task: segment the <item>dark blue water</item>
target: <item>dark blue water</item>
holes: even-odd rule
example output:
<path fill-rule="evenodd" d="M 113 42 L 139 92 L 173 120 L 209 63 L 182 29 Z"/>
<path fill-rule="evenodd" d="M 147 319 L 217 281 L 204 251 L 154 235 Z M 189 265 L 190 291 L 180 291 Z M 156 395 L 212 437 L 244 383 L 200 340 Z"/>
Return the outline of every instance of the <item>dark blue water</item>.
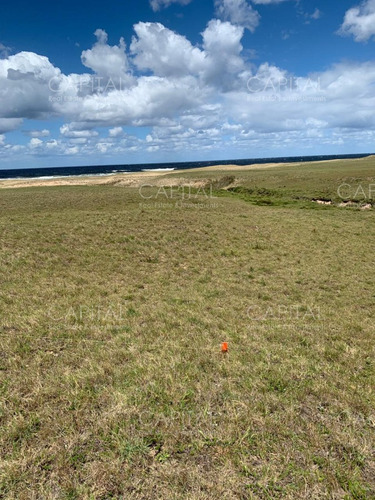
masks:
<path fill-rule="evenodd" d="M 107 175 L 122 172 L 139 172 L 144 170 L 169 169 L 175 169 L 184 170 L 202 167 L 206 167 L 220 164 L 223 165 L 227 164 L 244 165 L 270 163 L 299 162 L 321 161 L 324 160 L 339 159 L 362 158 L 370 154 L 352 154 L 350 155 L 298 156 L 294 157 L 260 158 L 252 158 L 236 160 L 224 160 L 193 162 L 167 163 L 139 164 L 131 164 L 100 166 L 57 167 L 51 167 L 23 169 L 14 169 L 0 170 L 0 179 L 31 178 L 39 178 L 92 175 Z"/>

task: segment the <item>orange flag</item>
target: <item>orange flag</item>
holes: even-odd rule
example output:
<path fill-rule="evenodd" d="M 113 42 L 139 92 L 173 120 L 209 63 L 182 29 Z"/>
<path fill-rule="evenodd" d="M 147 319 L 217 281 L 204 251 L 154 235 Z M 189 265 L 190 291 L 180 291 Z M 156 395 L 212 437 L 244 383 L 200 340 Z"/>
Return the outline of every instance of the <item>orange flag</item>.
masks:
<path fill-rule="evenodd" d="M 221 346 L 221 349 L 222 353 L 227 353 L 228 351 L 228 344 L 227 342 L 223 342 Z"/>

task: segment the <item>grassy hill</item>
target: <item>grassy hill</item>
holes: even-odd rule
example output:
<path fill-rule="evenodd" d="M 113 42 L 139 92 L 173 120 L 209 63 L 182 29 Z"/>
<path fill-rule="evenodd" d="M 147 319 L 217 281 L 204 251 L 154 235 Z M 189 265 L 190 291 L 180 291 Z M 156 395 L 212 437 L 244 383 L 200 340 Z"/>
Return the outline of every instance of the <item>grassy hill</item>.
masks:
<path fill-rule="evenodd" d="M 375 498 L 375 446 L 374 344 L 375 269 L 372 246 L 375 236 L 375 210 L 360 210 L 361 204 L 373 204 L 368 192 L 375 183 L 375 160 L 371 159 L 220 172 L 213 169 L 170 174 L 163 179 L 201 180 L 203 188 L 190 190 L 150 187 L 94 186 L 5 189 L 0 192 L 0 315 L 0 497 L 7 499 L 275 499 L 365 499 Z M 338 206 L 344 199 L 361 202 L 348 209 Z M 227 340 L 229 353 L 222 355 L 220 347 Z M 338 188 L 345 183 L 345 197 L 338 195 Z M 318 205 L 317 200 L 330 200 L 333 205 Z"/>

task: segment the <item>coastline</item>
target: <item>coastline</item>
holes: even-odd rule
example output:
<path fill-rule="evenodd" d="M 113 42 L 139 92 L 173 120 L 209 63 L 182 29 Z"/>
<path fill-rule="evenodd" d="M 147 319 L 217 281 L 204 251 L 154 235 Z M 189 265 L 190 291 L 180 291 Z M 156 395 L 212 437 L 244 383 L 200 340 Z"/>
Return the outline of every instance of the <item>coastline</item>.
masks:
<path fill-rule="evenodd" d="M 221 164 L 211 166 L 194 168 L 187 170 L 177 170 L 172 171 L 160 170 L 145 171 L 130 173 L 132 172 L 124 172 L 99 176 L 95 174 L 89 175 L 72 176 L 45 178 L 27 178 L 5 179 L 0 179 L 0 189 L 4 189 L 32 187 L 81 186 L 114 185 L 129 187 L 138 187 L 146 182 L 151 183 L 156 185 L 160 185 L 160 178 L 167 177 L 167 185 L 179 183 L 180 180 L 185 183 L 189 181 L 185 176 L 182 180 L 178 178 L 182 173 L 223 172 L 256 170 L 290 166 L 299 166 L 303 164 L 315 164 L 328 163 L 341 161 L 352 161 L 352 159 L 331 159 L 309 162 L 261 163 L 256 163 L 247 165 Z M 372 155 L 358 159 L 358 161 L 371 157 Z"/>
<path fill-rule="evenodd" d="M 100 176 L 96 175 L 56 177 L 50 179 L 36 178 L 8 179 L 0 180 L 0 189 L 11 188 L 34 187 L 72 186 L 97 185 L 116 185 L 118 184 L 131 187 L 136 187 L 144 180 L 148 180 L 155 179 L 166 174 L 165 170 L 160 172 L 146 172 L 124 173 Z"/>
<path fill-rule="evenodd" d="M 178 176 L 188 171 L 186 170 L 179 170 L 169 171 L 162 170 L 156 171 L 112 174 L 100 176 L 96 175 L 56 177 L 50 179 L 40 178 L 8 179 L 0 180 L 0 189 L 11 188 L 58 186 L 84 186 L 107 185 L 117 185 L 127 187 L 138 187 L 144 183 L 156 183 L 162 178 L 168 176 L 168 183 L 176 181 Z M 290 165 L 286 163 L 274 163 L 272 164 L 253 164 L 244 166 L 232 165 L 219 165 L 189 169 L 188 172 L 206 172 L 219 171 L 226 172 L 235 170 L 240 171 L 263 168 L 269 168 L 282 165 Z"/>

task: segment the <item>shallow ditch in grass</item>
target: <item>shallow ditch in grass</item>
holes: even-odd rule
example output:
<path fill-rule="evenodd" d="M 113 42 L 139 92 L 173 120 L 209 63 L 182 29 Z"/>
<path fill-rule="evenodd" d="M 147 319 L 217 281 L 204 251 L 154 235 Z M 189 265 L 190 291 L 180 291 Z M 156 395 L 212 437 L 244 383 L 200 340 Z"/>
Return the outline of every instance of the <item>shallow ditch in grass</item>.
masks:
<path fill-rule="evenodd" d="M 205 178 L 199 179 L 171 179 L 171 182 L 165 185 L 165 189 L 175 187 L 181 190 L 183 195 L 196 196 L 201 195 L 205 197 L 236 197 L 257 206 L 274 206 L 283 207 L 292 206 L 302 208 L 326 208 L 330 207 L 349 208 L 363 210 L 372 210 L 375 205 L 375 201 L 353 200 L 343 200 L 339 201 L 326 197 L 316 197 L 312 198 L 286 189 L 273 189 L 262 187 L 246 187 L 239 184 L 240 180 L 233 175 L 225 175 L 225 176 L 209 179 Z M 159 189 L 164 187 L 160 187 L 160 183 L 156 183 Z M 184 191 L 188 188 L 188 194 Z"/>
<path fill-rule="evenodd" d="M 252 188 L 236 185 L 235 178 L 230 185 L 214 189 L 216 195 L 221 196 L 232 195 L 256 205 L 263 206 L 298 206 L 301 208 L 314 208 L 314 206 L 348 208 L 364 210 L 373 210 L 375 202 L 371 201 L 357 200 L 344 200 L 338 201 L 328 198 L 310 198 L 306 196 L 301 196 L 282 190 L 263 188 Z"/>
<path fill-rule="evenodd" d="M 319 205 L 324 205 L 335 206 L 341 208 L 354 208 L 362 210 L 369 210 L 373 209 L 373 203 L 360 201 L 356 200 L 350 200 L 338 202 L 334 202 L 333 200 L 325 199 L 312 199 L 311 201 Z"/>
<path fill-rule="evenodd" d="M 256 187 L 252 188 L 241 186 L 232 185 L 215 191 L 215 196 L 232 196 L 258 206 L 271 206 L 286 207 L 291 206 L 303 208 L 315 208 L 314 204 L 311 203 L 311 199 L 303 196 L 299 196 L 294 193 L 288 192 L 288 191 Z"/>

